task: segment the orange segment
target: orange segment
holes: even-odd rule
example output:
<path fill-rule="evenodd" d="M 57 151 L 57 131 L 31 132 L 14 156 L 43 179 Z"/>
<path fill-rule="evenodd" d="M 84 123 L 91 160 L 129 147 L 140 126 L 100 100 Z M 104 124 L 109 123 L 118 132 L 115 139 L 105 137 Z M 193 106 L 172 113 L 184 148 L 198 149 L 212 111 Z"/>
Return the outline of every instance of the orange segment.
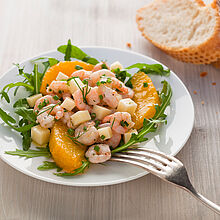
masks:
<path fill-rule="evenodd" d="M 155 108 L 155 104 L 159 104 L 159 97 L 151 79 L 144 73 L 142 72 L 138 72 L 140 73 L 137 73 L 133 76 L 131 81 L 133 86 L 134 95 L 133 99 L 137 104 L 137 108 L 132 118 L 132 119 L 135 123 L 134 129 L 140 129 L 143 125 L 144 118 L 148 119 L 153 117 L 156 111 Z M 148 84 L 145 84 L 148 87 L 144 87 L 144 86 L 144 82 Z"/>
<path fill-rule="evenodd" d="M 45 74 L 43 78 L 40 90 L 41 93 L 45 95 L 46 93 L 46 88 L 48 84 L 49 86 L 51 82 L 56 79 L 57 76 L 59 72 L 61 72 L 69 76 L 75 71 L 76 71 L 75 66 L 78 65 L 82 67 L 84 67 L 82 68 L 88 71 L 90 71 L 93 69 L 94 65 L 88 64 L 84 62 L 80 61 L 63 61 L 49 68 Z"/>
<path fill-rule="evenodd" d="M 76 144 L 68 137 L 65 135 L 68 135 L 67 128 L 68 127 L 61 122 L 59 121 L 57 122 L 56 122 L 51 132 L 49 145 L 50 151 L 54 160 L 56 164 L 60 167 L 66 172 L 70 173 L 74 170 L 78 168 L 82 165 L 82 161 L 86 161 L 84 156 L 86 148 L 86 147 Z"/>

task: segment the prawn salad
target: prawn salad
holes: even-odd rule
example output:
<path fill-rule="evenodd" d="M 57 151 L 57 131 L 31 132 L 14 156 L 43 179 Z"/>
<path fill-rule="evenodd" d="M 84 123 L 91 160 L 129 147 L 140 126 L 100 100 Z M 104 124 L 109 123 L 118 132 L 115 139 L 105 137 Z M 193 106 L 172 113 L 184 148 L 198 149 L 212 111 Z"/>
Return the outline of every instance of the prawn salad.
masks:
<path fill-rule="evenodd" d="M 29 94 L 26 98 L 18 99 L 13 105 L 13 110 L 19 117 L 18 121 L 0 107 L 0 116 L 3 121 L 14 130 L 21 134 L 23 150 L 7 151 L 5 153 L 11 155 L 29 158 L 38 157 L 48 157 L 54 161 L 44 161 L 42 165 L 37 168 L 41 170 L 57 169 L 56 176 L 73 176 L 84 172 L 87 167 L 92 163 L 102 163 L 109 160 L 114 153 L 126 150 L 128 147 L 132 148 L 135 144 L 143 142 L 147 140 L 146 135 L 157 130 L 159 124 L 166 124 L 166 117 L 165 110 L 169 106 L 172 95 L 172 89 L 167 81 L 162 81 L 162 87 L 161 91 L 157 91 L 148 75 L 169 76 L 170 70 L 166 70 L 159 64 L 153 64 L 137 63 L 125 68 L 117 61 L 109 65 L 106 61 L 100 61 L 88 55 L 76 46 L 72 45 L 70 39 L 67 44 L 60 46 L 57 50 L 64 54 L 64 62 L 51 57 L 43 57 L 33 60 L 33 72 L 26 74 L 24 66 L 16 65 L 18 69 L 18 74 L 24 78 L 21 82 L 11 83 L 2 88 L 0 95 L 4 102 L 11 103 L 9 92 L 14 89 L 13 95 L 17 96 L 21 87 L 25 88 Z M 133 76 L 129 72 L 132 68 L 137 72 Z M 36 148 L 31 147 L 31 141 L 38 145 Z"/>

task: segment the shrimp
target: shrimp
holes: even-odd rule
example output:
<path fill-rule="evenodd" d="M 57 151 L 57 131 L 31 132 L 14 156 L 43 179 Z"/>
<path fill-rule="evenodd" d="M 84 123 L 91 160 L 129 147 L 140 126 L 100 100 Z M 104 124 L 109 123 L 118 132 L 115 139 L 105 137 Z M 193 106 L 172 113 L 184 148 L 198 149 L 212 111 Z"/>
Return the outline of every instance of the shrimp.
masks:
<path fill-rule="evenodd" d="M 128 91 L 127 93 L 118 93 L 121 94 L 123 99 L 127 98 L 131 98 L 132 99 L 134 95 L 134 92 L 131 88 L 127 87 Z"/>
<path fill-rule="evenodd" d="M 117 89 L 123 93 L 128 93 L 128 89 L 121 81 L 116 78 L 114 73 L 109 70 L 103 69 L 101 70 L 100 70 L 91 74 L 90 79 L 91 79 L 89 83 L 91 87 L 92 86 L 95 86 L 98 81 L 105 82 L 105 85 L 113 89 Z M 108 80 L 109 78 L 109 82 Z"/>
<path fill-rule="evenodd" d="M 49 128 L 53 127 L 54 123 L 55 123 L 55 119 L 57 120 L 61 119 L 64 115 L 64 109 L 59 105 L 51 104 L 47 106 L 45 106 L 38 114 L 36 123 L 40 123 L 41 126 L 45 128 Z"/>
<path fill-rule="evenodd" d="M 69 86 L 67 85 L 67 81 L 54 81 L 56 80 L 52 81 L 50 85 L 48 86 L 46 90 L 48 94 L 53 93 L 61 94 L 63 93 L 67 93 L 71 92 L 69 90 Z"/>
<path fill-rule="evenodd" d="M 102 69 L 107 69 L 105 68 L 110 69 L 108 65 L 104 62 L 99 62 L 101 63 L 96 64 L 93 69 L 92 72 L 95 72 Z"/>
<path fill-rule="evenodd" d="M 79 79 L 83 81 L 85 79 L 90 79 L 90 76 L 92 72 L 91 71 L 87 71 L 82 69 L 83 70 L 79 70 L 72 73 L 70 77 L 78 77 L 81 78 Z"/>
<path fill-rule="evenodd" d="M 94 127 L 95 123 L 92 121 L 90 122 L 86 122 L 80 125 L 80 126 L 75 129 L 75 136 L 79 142 L 85 145 L 91 145 L 95 143 L 98 139 L 99 138 L 99 134 L 98 130 Z"/>
<path fill-rule="evenodd" d="M 114 109 L 115 108 L 117 107 L 119 102 L 121 98 L 121 97 L 116 91 L 111 89 L 111 88 L 104 86 L 99 86 L 98 89 L 99 94 L 100 94 L 103 99 L 103 100 L 109 107 Z"/>
<path fill-rule="evenodd" d="M 63 92 L 62 97 L 64 101 L 67 97 L 71 98 L 72 94 L 71 96 L 71 93 L 64 93 Z"/>
<path fill-rule="evenodd" d="M 121 140 L 121 134 L 118 133 L 113 130 L 112 131 L 112 137 L 109 139 L 104 141 L 100 140 L 97 142 L 102 143 L 103 143 L 108 145 L 113 148 L 117 147 L 119 144 Z M 101 124 L 100 123 L 99 128 L 107 127 L 111 127 L 111 124 L 109 123 L 103 123 L 105 124 Z"/>
<path fill-rule="evenodd" d="M 89 105 L 95 105 L 100 103 L 100 99 L 98 91 L 98 87 L 94 87 L 92 88 L 91 88 L 90 92 L 87 94 L 86 99 Z"/>
<path fill-rule="evenodd" d="M 75 128 L 73 125 L 73 124 L 70 117 L 74 114 L 73 112 L 69 111 L 68 112 L 64 112 L 63 118 L 61 119 L 63 123 L 67 125 L 68 128 Z"/>
<path fill-rule="evenodd" d="M 47 95 L 45 96 L 44 96 L 37 100 L 35 104 L 34 109 L 35 112 L 41 110 L 43 107 L 48 105 L 49 104 L 56 104 L 60 101 L 59 100 L 55 100 L 51 95 Z"/>
<path fill-rule="evenodd" d="M 131 115 L 127 112 L 116 112 L 116 113 L 106 116 L 102 121 L 103 123 L 107 122 L 111 122 L 110 123 L 112 127 L 113 128 L 111 129 L 120 134 L 122 134 L 126 133 L 129 129 L 133 127 L 135 123 L 131 121 Z"/>
<path fill-rule="evenodd" d="M 37 116 L 37 121 L 35 121 L 41 125 L 41 127 L 46 128 L 52 128 L 55 122 L 54 117 L 55 116 L 50 115 L 49 116 L 47 112 L 45 112 L 41 113 L 41 114 Z"/>
<path fill-rule="evenodd" d="M 97 82 L 101 80 L 102 77 L 108 77 L 112 78 L 110 77 L 115 77 L 115 74 L 111 72 L 112 71 L 105 69 L 103 69 L 92 73 L 90 77 L 90 84 L 91 86 L 95 86 Z"/>
<path fill-rule="evenodd" d="M 73 96 L 76 106 L 79 110 L 88 110 L 90 113 L 92 110 L 92 109 L 89 105 L 85 103 L 83 98 L 82 91 L 80 90 L 76 90 L 78 91 L 74 92 Z"/>
<path fill-rule="evenodd" d="M 111 157 L 111 151 L 108 145 L 106 144 L 96 144 L 90 147 L 89 148 L 85 154 L 85 155 L 91 163 L 102 163 L 110 159 Z"/>
<path fill-rule="evenodd" d="M 92 108 L 88 105 L 95 105 L 100 103 L 100 99 L 98 91 L 98 87 L 93 87 L 92 89 L 91 87 L 89 91 L 86 95 L 84 90 L 84 94 L 87 96 L 85 98 L 87 103 L 85 103 L 85 101 L 83 97 L 82 91 L 81 90 L 77 90 L 73 95 L 75 102 L 76 105 L 79 110 L 87 110 L 91 112 L 92 110 Z"/>

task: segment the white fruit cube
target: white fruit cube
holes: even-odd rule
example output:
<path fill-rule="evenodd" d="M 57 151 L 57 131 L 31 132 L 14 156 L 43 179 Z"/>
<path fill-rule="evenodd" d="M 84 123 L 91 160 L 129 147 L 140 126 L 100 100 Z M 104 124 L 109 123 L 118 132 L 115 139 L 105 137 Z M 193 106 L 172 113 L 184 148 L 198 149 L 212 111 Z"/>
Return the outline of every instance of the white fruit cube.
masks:
<path fill-rule="evenodd" d="M 73 125 L 76 126 L 87 121 L 91 120 L 91 117 L 88 111 L 89 110 L 82 110 L 84 111 L 79 111 L 72 115 L 71 118 Z"/>
<path fill-rule="evenodd" d="M 101 120 L 106 116 L 112 114 L 112 111 L 104 107 L 96 105 L 94 105 L 93 108 L 92 112 L 96 114 L 96 119 Z"/>
<path fill-rule="evenodd" d="M 136 129 L 132 129 L 134 130 L 131 130 L 124 134 L 124 140 L 125 144 L 129 141 L 133 133 L 135 134 L 139 134 L 138 133 Z"/>
<path fill-rule="evenodd" d="M 32 96 L 31 96 L 27 98 L 26 99 L 30 107 L 34 107 L 35 104 L 37 100 L 41 98 L 42 96 L 42 94 L 37 94 Z"/>
<path fill-rule="evenodd" d="M 117 62 L 112 63 L 110 67 L 111 70 L 118 69 L 119 67 L 120 70 L 124 68 L 123 67 L 122 65 L 119 61 L 115 61 Z"/>
<path fill-rule="evenodd" d="M 110 139 L 112 136 L 112 131 L 110 127 L 106 127 L 98 129 L 99 135 L 102 141 L 103 140 Z"/>
<path fill-rule="evenodd" d="M 80 88 L 84 87 L 85 86 L 82 81 L 78 78 L 75 78 L 69 81 L 69 89 L 72 94 Z"/>
<path fill-rule="evenodd" d="M 66 80 L 69 78 L 67 75 L 61 72 L 60 71 L 56 78 L 57 81 Z"/>
<path fill-rule="evenodd" d="M 122 112 L 127 112 L 131 114 L 132 115 L 133 115 L 137 107 L 137 105 L 134 101 L 129 98 L 125 98 L 127 99 L 121 99 L 119 102 L 117 109 L 117 111 Z"/>
<path fill-rule="evenodd" d="M 66 110 L 71 111 L 76 105 L 75 106 L 75 101 L 71 98 L 67 97 L 63 102 L 61 105 L 61 107 L 65 108 Z"/>
<path fill-rule="evenodd" d="M 40 145 L 44 145 L 48 143 L 49 142 L 50 134 L 50 130 L 48 128 L 44 128 L 39 125 L 32 127 L 31 130 L 31 137 L 34 142 Z"/>

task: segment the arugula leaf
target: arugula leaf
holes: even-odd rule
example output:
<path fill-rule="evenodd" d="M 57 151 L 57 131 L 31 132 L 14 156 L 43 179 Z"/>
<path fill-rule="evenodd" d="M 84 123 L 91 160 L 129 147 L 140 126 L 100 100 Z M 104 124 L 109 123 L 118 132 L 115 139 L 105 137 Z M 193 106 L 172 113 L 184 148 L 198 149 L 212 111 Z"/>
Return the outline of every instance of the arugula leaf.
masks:
<path fill-rule="evenodd" d="M 33 110 L 34 109 L 28 109 L 24 107 L 18 107 L 15 109 L 15 113 L 23 117 L 23 119 L 26 119 L 31 122 L 35 123 L 36 121 L 36 115 Z"/>
<path fill-rule="evenodd" d="M 60 61 L 54 58 L 48 58 L 48 60 L 50 67 L 54 66 L 55 65 L 60 62 Z"/>
<path fill-rule="evenodd" d="M 23 98 L 18 100 L 14 103 L 13 107 L 15 108 L 20 107 L 29 108 L 29 106 L 26 98 Z"/>
<path fill-rule="evenodd" d="M 21 133 L 22 137 L 22 146 L 24 151 L 26 151 L 30 148 L 32 139 L 31 138 L 31 130 L 27 130 L 29 131 L 23 132 Z"/>
<path fill-rule="evenodd" d="M 75 169 L 73 173 L 54 173 L 54 175 L 59 176 L 74 176 L 79 174 L 84 173 L 85 170 L 88 166 L 89 168 L 90 162 L 88 161 L 82 161 L 82 163 L 81 167 L 80 167 L 76 169 Z"/>
<path fill-rule="evenodd" d="M 71 46 L 71 41 L 69 38 L 67 45 L 64 58 L 65 61 L 71 61 L 71 56 L 72 46 L 71 48 L 72 44 Z"/>
<path fill-rule="evenodd" d="M 9 103 L 10 103 L 10 99 L 8 95 L 5 91 L 2 90 L 0 93 L 1 97 L 2 100 L 3 98 Z"/>
<path fill-rule="evenodd" d="M 14 87 L 21 86 L 25 87 L 28 91 L 32 91 L 33 92 L 34 91 L 34 87 L 33 86 L 23 82 L 18 82 L 14 83 L 11 83 L 7 85 L 3 88 L 3 90 L 4 92 L 7 88 L 8 90 L 8 91 L 12 88 Z"/>
<path fill-rule="evenodd" d="M 134 144 L 142 142 L 147 140 L 148 139 L 144 137 L 145 135 L 151 132 L 155 132 L 157 130 L 158 124 L 158 123 L 165 122 L 164 120 L 166 116 L 164 112 L 165 112 L 166 108 L 170 105 L 170 101 L 172 96 L 172 91 L 171 87 L 168 83 L 167 81 L 162 81 L 163 87 L 163 88 L 160 94 L 159 95 L 161 103 L 161 105 L 157 105 L 155 106 L 156 112 L 152 119 L 149 120 L 145 119 L 144 118 L 143 127 L 139 130 L 138 134 L 132 134 L 132 136 L 130 140 L 127 143 L 112 150 L 112 154 L 125 150 L 130 146 L 134 145 Z"/>
<path fill-rule="evenodd" d="M 38 166 L 38 168 L 37 169 L 42 171 L 47 170 L 53 169 L 57 169 L 57 172 L 59 172 L 63 169 L 59 167 L 58 167 L 55 162 L 45 161 L 43 161 L 43 165 Z"/>
<path fill-rule="evenodd" d="M 63 45 L 58 47 L 57 50 L 62 53 L 66 56 L 66 52 L 68 52 L 67 57 L 68 59 L 70 55 L 71 58 L 75 58 L 91 64 L 95 65 L 100 62 L 94 58 L 93 58 L 89 56 L 79 48 L 73 45 L 72 45 L 70 40 L 68 40 L 68 45 Z M 71 46 L 71 51 L 70 53 L 70 49 L 67 50 L 68 47 L 69 49 Z"/>
<path fill-rule="evenodd" d="M 113 70 L 114 74 L 115 72 L 116 79 L 117 77 L 120 81 L 124 82 L 126 78 L 127 77 L 131 77 L 131 73 L 130 75 L 126 70 L 121 70 L 118 68 Z"/>
<path fill-rule="evenodd" d="M 36 64 L 34 64 L 34 68 L 33 72 L 34 76 L 34 94 L 38 94 L 40 93 L 41 79 L 42 74 L 38 72 L 38 65 Z"/>
<path fill-rule="evenodd" d="M 158 64 L 149 64 L 141 63 L 138 63 L 134 64 L 126 68 L 127 69 L 131 69 L 136 68 L 140 69 L 138 70 L 147 74 L 158 75 L 164 76 L 168 76 L 170 75 L 170 71 L 169 69 L 165 70 L 162 65 Z"/>
<path fill-rule="evenodd" d="M 5 151 L 5 154 L 13 155 L 23 157 L 29 158 L 40 157 L 42 156 L 50 158 L 51 156 L 51 155 L 47 148 L 37 148 L 37 150 L 34 150 L 30 149 L 26 151 L 18 149 L 15 150 L 17 151 Z"/>
<path fill-rule="evenodd" d="M 25 132 L 29 130 L 34 126 L 37 124 L 35 123 L 33 123 L 25 125 L 21 127 L 18 127 L 16 124 L 15 126 L 16 120 L 13 118 L 8 114 L 0 108 L 0 118 L 9 126 L 18 132 Z"/>
<path fill-rule="evenodd" d="M 132 75 L 125 84 L 126 86 L 132 89 L 133 88 L 132 81 L 131 83 Z"/>

